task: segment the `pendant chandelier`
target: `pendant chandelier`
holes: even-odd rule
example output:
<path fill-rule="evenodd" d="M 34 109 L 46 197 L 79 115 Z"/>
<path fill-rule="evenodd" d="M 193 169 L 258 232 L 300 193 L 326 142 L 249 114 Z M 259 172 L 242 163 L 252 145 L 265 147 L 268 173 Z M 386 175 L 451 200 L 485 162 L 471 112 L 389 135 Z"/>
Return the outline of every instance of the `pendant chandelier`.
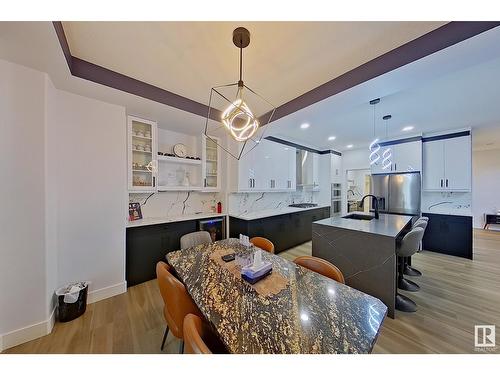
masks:
<path fill-rule="evenodd" d="M 392 152 L 391 147 L 386 147 L 383 152 L 382 157 L 382 170 L 386 170 L 390 168 L 392 164 Z M 385 122 L 385 137 L 387 140 L 388 134 L 388 121 L 393 117 L 390 115 L 386 115 L 382 117 Z"/>
<path fill-rule="evenodd" d="M 239 50 L 239 80 L 234 83 L 213 87 L 210 92 L 208 110 L 205 127 L 205 136 L 211 139 L 234 158 L 239 159 L 258 145 L 264 136 L 264 132 L 268 128 L 274 114 L 275 107 L 265 99 L 247 86 L 243 81 L 242 75 L 243 61 L 243 51 L 250 43 L 250 34 L 248 30 L 242 27 L 238 27 L 233 32 L 233 43 Z"/>
<path fill-rule="evenodd" d="M 379 162 L 380 158 L 380 154 L 378 153 L 381 147 L 380 146 L 378 142 L 379 140 L 376 136 L 376 105 L 380 102 L 380 98 L 376 98 L 378 99 L 374 99 L 369 102 L 373 107 L 373 132 L 374 140 L 370 143 L 369 148 L 370 153 L 369 158 L 370 166 Z"/>

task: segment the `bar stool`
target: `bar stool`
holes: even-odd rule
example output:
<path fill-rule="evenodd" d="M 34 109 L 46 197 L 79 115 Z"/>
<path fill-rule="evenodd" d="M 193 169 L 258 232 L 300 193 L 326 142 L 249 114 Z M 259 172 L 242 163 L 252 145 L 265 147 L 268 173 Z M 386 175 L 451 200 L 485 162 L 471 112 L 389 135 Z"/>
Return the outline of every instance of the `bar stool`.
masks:
<path fill-rule="evenodd" d="M 405 262 L 404 274 L 408 276 L 420 277 L 423 274 L 418 270 L 412 267 L 411 266 L 411 258 L 407 258 L 409 259 Z M 419 227 L 425 230 L 428 224 L 428 218 L 426 217 L 421 217 L 414 223 L 412 228 Z M 421 244 L 420 242 L 418 252 L 422 251 L 421 250 Z"/>
<path fill-rule="evenodd" d="M 400 247 L 396 249 L 396 254 L 399 258 L 398 273 L 398 288 L 410 291 L 416 291 L 420 288 L 418 285 L 403 278 L 405 262 L 404 264 L 404 258 L 414 254 L 418 251 L 419 244 L 423 237 L 424 229 L 420 227 L 415 227 L 403 237 Z M 403 295 L 397 293 L 396 298 L 396 309 L 406 312 L 415 312 L 417 308 L 415 302 Z"/>

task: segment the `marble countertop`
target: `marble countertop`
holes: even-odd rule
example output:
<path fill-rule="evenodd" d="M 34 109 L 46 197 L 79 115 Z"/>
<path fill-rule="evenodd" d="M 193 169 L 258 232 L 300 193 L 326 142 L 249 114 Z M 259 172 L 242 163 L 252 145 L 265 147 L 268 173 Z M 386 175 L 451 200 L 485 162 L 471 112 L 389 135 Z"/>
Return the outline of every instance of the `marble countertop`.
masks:
<path fill-rule="evenodd" d="M 340 217 L 329 218 L 314 222 L 313 224 L 317 224 L 356 231 L 360 231 L 384 236 L 397 237 L 403 228 L 412 220 L 412 216 L 389 214 L 384 214 L 380 213 L 379 219 L 373 219 L 369 221 L 365 220 L 347 219 Z M 367 215 L 365 212 L 350 212 L 348 215 L 356 213 L 356 214 Z"/>
<path fill-rule="evenodd" d="M 129 228 L 168 223 L 172 222 L 176 222 L 201 219 L 226 216 L 226 213 L 201 213 L 197 214 L 193 214 L 163 217 L 151 217 L 133 221 L 128 221 L 126 227 Z"/>
<path fill-rule="evenodd" d="M 262 252 L 262 259 L 273 263 L 273 273 L 278 273 L 287 280 L 286 286 L 275 294 L 265 296 L 257 292 L 254 288 L 211 257 L 212 253 L 248 253 L 253 251 L 240 245 L 238 239 L 229 239 L 168 253 L 167 259 L 206 319 L 210 322 L 229 352 L 241 354 L 250 353 L 282 354 L 291 353 L 370 353 L 376 341 L 383 321 L 387 313 L 387 308 L 379 299 L 301 267 L 283 258 L 266 252 Z"/>
<path fill-rule="evenodd" d="M 269 217 L 292 213 L 300 212 L 310 210 L 321 208 L 330 207 L 330 205 L 319 205 L 315 207 L 303 208 L 291 207 L 287 206 L 281 207 L 277 209 L 271 209 L 256 211 L 254 212 L 237 214 L 229 213 L 229 216 L 240 219 L 245 220 L 252 220 Z"/>

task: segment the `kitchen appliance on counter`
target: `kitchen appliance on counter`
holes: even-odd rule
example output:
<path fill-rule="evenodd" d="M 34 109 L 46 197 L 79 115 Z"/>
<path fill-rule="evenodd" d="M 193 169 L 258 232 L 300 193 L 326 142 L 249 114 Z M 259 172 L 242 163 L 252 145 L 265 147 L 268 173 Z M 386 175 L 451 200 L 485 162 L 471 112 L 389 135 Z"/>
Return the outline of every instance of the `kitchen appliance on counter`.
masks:
<path fill-rule="evenodd" d="M 225 217 L 219 217 L 221 218 L 216 218 L 200 220 L 198 222 L 198 227 L 200 231 L 205 231 L 209 232 L 211 237 L 212 241 L 218 241 L 226 238 L 226 230 Z"/>
<path fill-rule="evenodd" d="M 333 217 L 337 217 L 341 215 L 342 207 L 342 185 L 339 183 L 332 183 L 331 186 L 331 203 L 330 216 Z"/>
<path fill-rule="evenodd" d="M 377 197 L 379 212 L 383 213 L 409 215 L 416 216 L 420 216 L 421 196 L 421 177 L 420 172 L 410 172 L 398 174 L 371 175 L 371 185 L 370 194 Z M 373 197 L 369 209 L 373 210 Z"/>

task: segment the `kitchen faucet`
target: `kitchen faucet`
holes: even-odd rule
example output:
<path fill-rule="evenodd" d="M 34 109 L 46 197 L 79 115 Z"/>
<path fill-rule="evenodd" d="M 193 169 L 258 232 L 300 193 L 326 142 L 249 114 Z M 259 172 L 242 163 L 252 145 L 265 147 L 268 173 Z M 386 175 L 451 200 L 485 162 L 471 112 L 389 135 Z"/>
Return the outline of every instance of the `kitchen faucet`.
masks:
<path fill-rule="evenodd" d="M 375 213 L 374 219 L 379 219 L 379 213 L 378 204 L 378 200 L 376 196 L 369 194 L 364 196 L 363 196 L 360 202 L 360 207 L 363 208 L 364 203 L 364 199 L 368 197 L 372 197 L 374 198 L 373 201 Z"/>

